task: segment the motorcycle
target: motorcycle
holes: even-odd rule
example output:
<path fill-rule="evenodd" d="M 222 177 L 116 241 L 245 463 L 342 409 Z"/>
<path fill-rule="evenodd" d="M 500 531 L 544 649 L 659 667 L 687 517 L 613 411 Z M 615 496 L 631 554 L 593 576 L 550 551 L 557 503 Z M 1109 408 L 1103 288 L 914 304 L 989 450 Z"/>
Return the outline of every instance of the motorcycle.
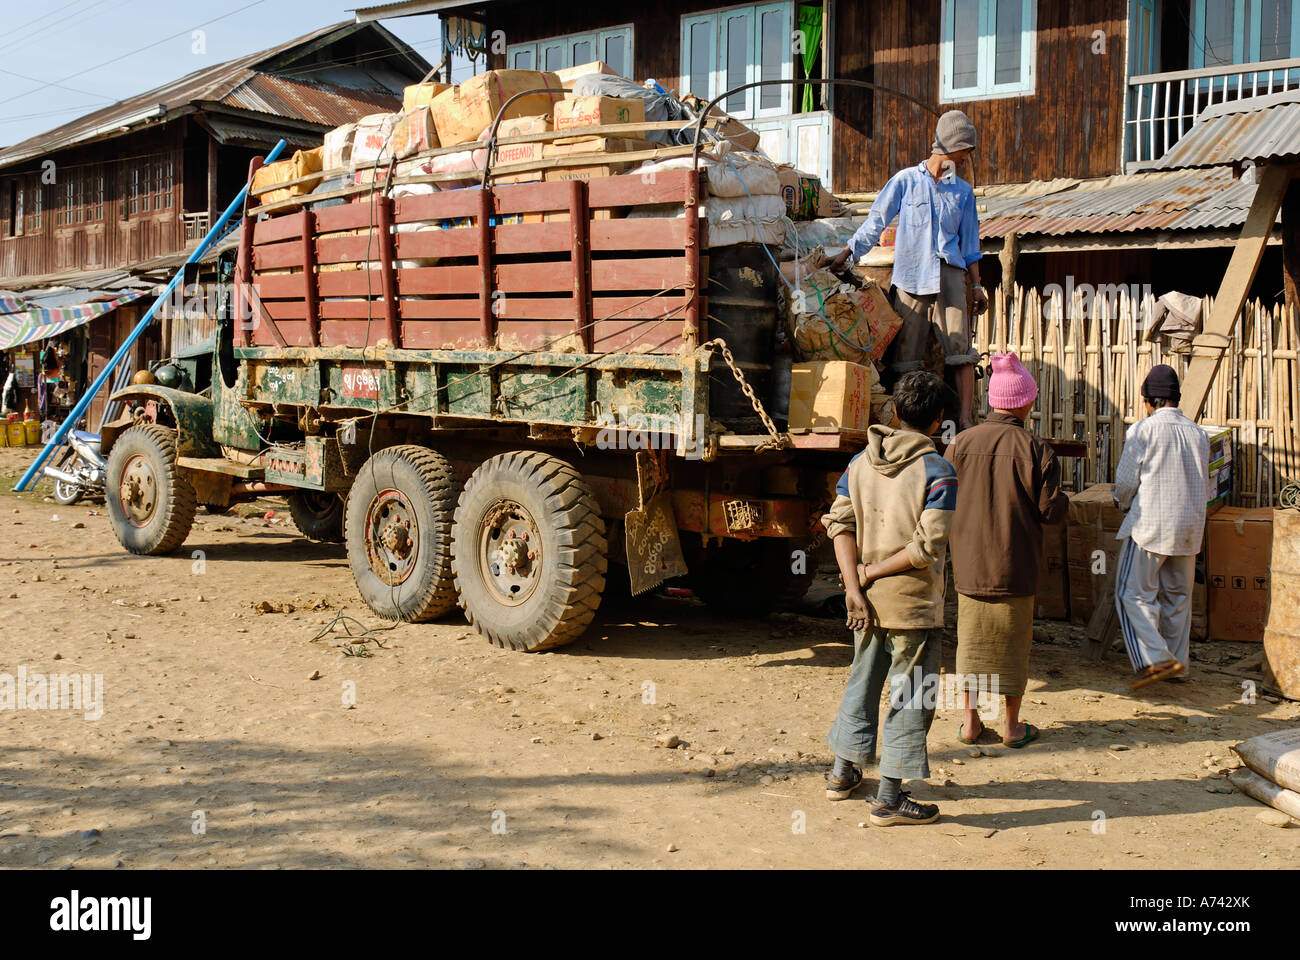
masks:
<path fill-rule="evenodd" d="M 73 429 L 66 437 L 67 445 L 54 461 L 43 468 L 44 475 L 55 481 L 53 494 L 55 501 L 64 506 L 75 504 L 88 495 L 103 497 L 106 477 L 106 462 L 100 454 L 101 438 L 99 434 Z"/>

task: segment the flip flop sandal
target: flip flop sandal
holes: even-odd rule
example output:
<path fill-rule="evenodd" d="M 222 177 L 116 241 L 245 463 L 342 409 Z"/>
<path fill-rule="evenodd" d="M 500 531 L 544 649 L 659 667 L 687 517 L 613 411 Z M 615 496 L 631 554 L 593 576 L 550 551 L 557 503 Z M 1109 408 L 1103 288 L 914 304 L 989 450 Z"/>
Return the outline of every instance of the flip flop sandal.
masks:
<path fill-rule="evenodd" d="M 1026 721 L 1024 725 L 1026 731 L 1023 737 L 1016 741 L 1002 740 L 1003 745 L 1010 748 L 1021 748 L 1039 738 L 1040 730 Z"/>
<path fill-rule="evenodd" d="M 961 735 L 964 724 L 964 720 L 959 726 L 959 734 L 958 739 L 960 743 L 971 745 L 976 745 L 985 732 L 986 728 L 981 719 L 979 730 L 973 738 L 967 738 Z"/>
<path fill-rule="evenodd" d="M 1154 666 L 1139 674 L 1132 684 L 1131 689 L 1140 689 L 1149 685 L 1184 673 L 1184 669 L 1181 663 L 1177 661 L 1171 661 L 1165 664 Z"/>

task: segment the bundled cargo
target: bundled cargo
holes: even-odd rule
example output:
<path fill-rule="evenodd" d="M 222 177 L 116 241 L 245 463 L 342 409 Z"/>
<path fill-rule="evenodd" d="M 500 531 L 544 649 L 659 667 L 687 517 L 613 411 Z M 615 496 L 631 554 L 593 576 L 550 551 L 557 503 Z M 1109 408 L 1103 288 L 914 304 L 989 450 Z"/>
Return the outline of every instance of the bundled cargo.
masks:
<path fill-rule="evenodd" d="M 791 219 L 805 221 L 841 217 L 846 211 L 845 205 L 826 189 L 819 177 L 799 171 L 791 164 L 779 164 L 776 169 L 780 183 L 780 192 L 787 205 L 787 214 Z"/>
<path fill-rule="evenodd" d="M 622 77 L 619 73 L 603 61 L 594 61 L 555 71 L 556 76 L 560 79 L 563 86 L 568 87 L 578 78 L 594 74 L 609 76 Z"/>
<path fill-rule="evenodd" d="M 403 102 L 403 111 L 410 111 L 420 106 L 430 106 L 436 97 L 447 90 L 451 89 L 452 85 L 438 82 L 427 82 L 408 86 L 404 89 Z"/>
<path fill-rule="evenodd" d="M 399 160 L 408 158 L 440 146 L 429 105 L 421 105 L 409 109 L 398 115 L 393 127 L 392 140 L 392 153 Z"/>
<path fill-rule="evenodd" d="M 493 166 L 527 162 L 538 162 L 543 159 L 544 144 L 541 140 L 522 143 L 498 143 Z M 503 121 L 498 130 L 498 140 L 549 131 L 553 129 L 553 121 L 550 115 L 522 117 Z M 530 179 L 540 179 L 539 174 Z"/>
<path fill-rule="evenodd" d="M 746 151 L 757 151 L 760 143 L 760 135 L 740 121 L 732 117 L 715 105 L 709 113 L 705 123 L 705 129 L 712 131 L 716 136 L 736 148 Z M 707 102 L 692 94 L 688 94 L 680 101 L 697 116 L 703 111 Z"/>
<path fill-rule="evenodd" d="M 872 422 L 893 425 L 895 418 L 892 398 L 885 392 L 875 365 L 839 361 L 795 363 L 792 368 L 789 413 L 789 430 L 793 433 L 864 433 Z"/>
<path fill-rule="evenodd" d="M 399 115 L 390 113 L 371 114 L 358 120 L 355 126 L 350 162 L 350 166 L 354 171 L 378 165 L 385 165 L 393 158 L 392 147 L 393 134 Z"/>
<path fill-rule="evenodd" d="M 826 268 L 819 268 L 804 276 L 784 298 L 787 323 L 798 360 L 843 360 L 863 364 L 878 361 L 901 327 L 903 321 L 892 309 L 884 292 L 872 281 L 861 281 L 851 272 L 843 280 Z"/>
<path fill-rule="evenodd" d="M 581 165 L 561 166 L 545 171 L 545 179 L 549 181 L 581 180 L 588 181 L 594 177 L 606 177 L 623 173 L 635 165 L 635 161 L 617 160 L 617 154 L 653 149 L 656 145 L 648 141 L 634 138 L 586 137 L 556 141 L 546 145 L 543 151 L 544 158 L 575 157 L 590 157 L 592 163 Z"/>
<path fill-rule="evenodd" d="M 1235 771 L 1229 776 L 1232 782 L 1250 796 L 1277 809 L 1291 817 L 1300 820 L 1300 727 L 1257 736 L 1232 747 L 1247 769 Z"/>
<path fill-rule="evenodd" d="M 598 96 L 626 99 L 638 99 L 642 101 L 644 121 L 649 122 L 671 121 L 682 120 L 684 127 L 689 121 L 689 115 L 677 99 L 622 77 L 598 73 L 592 73 L 574 78 L 568 86 L 571 98 Z M 668 130 L 659 130 L 646 133 L 645 138 L 660 144 L 670 144 L 674 139 Z"/>
<path fill-rule="evenodd" d="M 561 100 L 554 107 L 554 129 L 560 130 L 618 124 L 641 123 L 645 121 L 645 100 L 638 98 L 628 98 L 594 95 Z"/>
<path fill-rule="evenodd" d="M 323 168 L 328 171 L 343 170 L 351 169 L 351 158 L 357 123 L 350 123 L 334 129 L 325 134 L 323 142 Z"/>
<path fill-rule="evenodd" d="M 262 166 L 253 177 L 252 190 L 261 204 L 273 203 L 312 193 L 321 182 L 321 176 L 310 176 L 322 172 L 324 147 L 306 151 L 297 151 L 290 159 L 276 162 Z M 283 184 L 295 180 L 303 181 L 280 189 L 262 192 L 267 187 Z"/>
<path fill-rule="evenodd" d="M 438 137 L 443 146 L 451 146 L 476 140 L 485 128 L 490 126 L 504 105 L 517 95 L 533 90 L 544 91 L 520 96 L 506 110 L 503 120 L 553 113 L 556 104 L 563 96 L 559 79 L 554 73 L 524 70 L 493 70 L 475 76 L 456 87 L 443 91 L 434 98 L 431 107 Z"/>

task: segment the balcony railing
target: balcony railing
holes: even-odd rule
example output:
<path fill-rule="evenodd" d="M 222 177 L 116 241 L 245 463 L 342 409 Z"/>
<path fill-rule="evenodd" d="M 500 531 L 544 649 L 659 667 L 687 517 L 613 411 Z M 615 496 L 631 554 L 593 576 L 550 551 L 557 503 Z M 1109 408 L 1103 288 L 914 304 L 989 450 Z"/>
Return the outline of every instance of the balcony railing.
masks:
<path fill-rule="evenodd" d="M 1192 126 L 1198 116 L 1209 106 L 1244 98 L 1300 89 L 1300 58 L 1134 76 L 1129 78 L 1124 131 L 1124 155 L 1127 170 L 1148 166 L 1161 158 Z"/>
<path fill-rule="evenodd" d="M 206 236 L 210 229 L 210 218 L 208 212 L 184 213 L 182 217 L 185 231 L 185 242 L 187 247 L 200 241 Z"/>

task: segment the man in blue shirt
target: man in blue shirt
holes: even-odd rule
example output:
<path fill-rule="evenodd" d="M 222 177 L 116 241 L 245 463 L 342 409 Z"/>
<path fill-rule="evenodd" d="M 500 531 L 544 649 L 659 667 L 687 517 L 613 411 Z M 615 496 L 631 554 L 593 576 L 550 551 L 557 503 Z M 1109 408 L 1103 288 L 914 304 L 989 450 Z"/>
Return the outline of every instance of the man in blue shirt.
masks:
<path fill-rule="evenodd" d="M 923 367 L 930 329 L 933 325 L 953 373 L 959 401 L 959 423 L 961 430 L 973 425 L 974 366 L 979 356 L 973 347 L 966 278 L 970 278 L 977 313 L 987 308 L 988 299 L 979 279 L 979 229 L 974 193 L 969 183 L 957 176 L 978 143 L 974 125 L 963 112 L 951 109 L 939 118 L 930 158 L 895 174 L 879 193 L 867 218 L 832 265 L 841 266 L 851 255 L 855 264 L 877 244 L 886 227 L 898 217 L 892 278 L 895 308 L 904 321 L 895 349 L 894 369 L 898 375 Z"/>

